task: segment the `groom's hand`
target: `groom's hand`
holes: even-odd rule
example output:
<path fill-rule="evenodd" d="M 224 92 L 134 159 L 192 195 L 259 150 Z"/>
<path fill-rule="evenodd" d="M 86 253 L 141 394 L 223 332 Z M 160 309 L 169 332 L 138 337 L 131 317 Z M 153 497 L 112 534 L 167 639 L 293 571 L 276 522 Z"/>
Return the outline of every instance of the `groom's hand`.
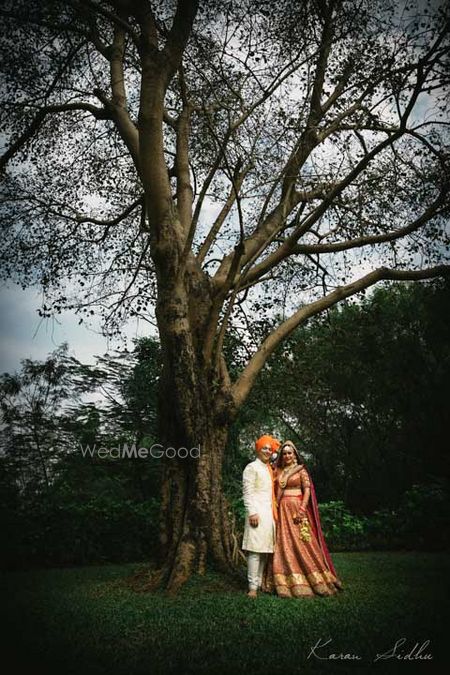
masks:
<path fill-rule="evenodd" d="M 259 524 L 259 516 L 256 514 L 252 514 L 254 515 L 249 516 L 249 521 L 251 526 L 253 527 L 257 527 Z"/>

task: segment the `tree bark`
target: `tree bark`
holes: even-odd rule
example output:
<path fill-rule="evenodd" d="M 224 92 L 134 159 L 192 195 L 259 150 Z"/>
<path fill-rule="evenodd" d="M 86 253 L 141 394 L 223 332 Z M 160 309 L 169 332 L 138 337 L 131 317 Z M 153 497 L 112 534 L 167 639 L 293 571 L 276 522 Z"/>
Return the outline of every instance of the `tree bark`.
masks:
<path fill-rule="evenodd" d="M 214 366 L 215 360 L 205 358 L 205 346 L 213 301 L 209 280 L 192 257 L 181 268 L 172 260 L 170 266 L 174 274 L 162 273 L 159 278 L 156 312 L 161 342 L 163 361 L 159 394 L 159 442 L 165 451 L 160 522 L 160 536 L 161 566 L 159 580 L 170 592 L 176 592 L 192 573 L 204 573 L 207 557 L 221 570 L 228 571 L 234 567 L 238 559 L 238 553 L 233 536 L 228 504 L 222 490 L 222 464 L 228 436 L 228 428 L 233 416 L 233 403 L 230 386 L 223 376 L 223 372 Z M 158 268 L 170 249 L 161 240 L 153 249 Z M 167 448 L 174 448 L 170 452 L 174 456 L 169 458 Z M 160 251 L 158 244 L 162 244 L 163 256 Z"/>
<path fill-rule="evenodd" d="M 176 592 L 193 573 L 204 573 L 207 558 L 221 571 L 230 572 L 238 562 L 234 550 L 228 504 L 222 490 L 222 461 L 227 435 L 225 428 L 213 428 L 206 415 L 199 426 L 203 426 L 203 433 L 193 446 L 182 443 L 178 445 L 167 440 L 168 447 L 200 447 L 200 456 L 196 458 L 181 458 L 167 459 L 164 469 L 162 488 L 160 535 L 161 568 L 160 581 L 170 592 Z M 171 407 L 169 398 L 165 403 L 166 411 Z M 170 433 L 170 428 L 166 427 L 166 431 Z"/>

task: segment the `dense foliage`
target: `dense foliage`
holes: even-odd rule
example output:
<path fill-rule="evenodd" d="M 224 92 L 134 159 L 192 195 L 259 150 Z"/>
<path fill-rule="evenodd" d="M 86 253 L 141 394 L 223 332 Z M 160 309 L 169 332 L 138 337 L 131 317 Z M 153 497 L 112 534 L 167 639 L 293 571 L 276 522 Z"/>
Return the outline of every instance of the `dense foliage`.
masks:
<path fill-rule="evenodd" d="M 360 304 L 346 304 L 300 330 L 274 357 L 262 373 L 252 397 L 233 428 L 224 468 L 226 490 L 237 517 L 238 536 L 242 525 L 241 472 L 252 453 L 253 438 L 266 430 L 295 441 L 306 459 L 316 485 L 326 537 L 333 550 L 404 547 L 434 549 L 447 548 L 450 518 L 448 456 L 446 450 L 446 428 L 450 381 L 450 288 L 447 283 L 432 286 L 384 287 Z M 0 468 L 3 497 L 1 521 L 7 565 L 62 564 L 143 559 L 156 553 L 159 495 L 162 459 L 104 458 L 80 450 L 88 447 L 151 446 L 155 439 L 156 388 L 160 366 L 158 343 L 148 339 L 137 342 L 134 354 L 123 353 L 99 359 L 95 367 L 79 364 L 63 345 L 43 363 L 24 361 L 21 373 L 2 376 L 2 406 L 4 422 Z"/>

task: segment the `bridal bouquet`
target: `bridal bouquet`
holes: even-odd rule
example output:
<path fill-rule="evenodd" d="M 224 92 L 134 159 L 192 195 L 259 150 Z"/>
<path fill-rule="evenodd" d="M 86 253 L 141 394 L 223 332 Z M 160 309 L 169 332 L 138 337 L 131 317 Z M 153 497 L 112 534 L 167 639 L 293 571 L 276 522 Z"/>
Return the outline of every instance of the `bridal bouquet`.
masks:
<path fill-rule="evenodd" d="M 311 535 L 309 523 L 308 519 L 305 517 L 300 524 L 300 538 L 302 541 L 309 542 L 311 539 Z"/>

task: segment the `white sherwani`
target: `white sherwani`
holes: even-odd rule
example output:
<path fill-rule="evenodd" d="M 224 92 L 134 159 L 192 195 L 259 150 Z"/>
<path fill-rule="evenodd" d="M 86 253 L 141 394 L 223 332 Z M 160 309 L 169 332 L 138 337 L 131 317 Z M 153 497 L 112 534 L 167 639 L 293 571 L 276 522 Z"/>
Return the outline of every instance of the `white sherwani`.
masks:
<path fill-rule="evenodd" d="M 257 458 L 246 466 L 243 473 L 243 499 L 246 511 L 246 517 L 242 548 L 248 551 L 263 553 L 270 553 L 274 551 L 275 533 L 275 524 L 272 511 L 272 478 L 270 466 Z M 258 527 L 252 527 L 249 522 L 249 516 L 256 514 L 260 517 Z"/>

